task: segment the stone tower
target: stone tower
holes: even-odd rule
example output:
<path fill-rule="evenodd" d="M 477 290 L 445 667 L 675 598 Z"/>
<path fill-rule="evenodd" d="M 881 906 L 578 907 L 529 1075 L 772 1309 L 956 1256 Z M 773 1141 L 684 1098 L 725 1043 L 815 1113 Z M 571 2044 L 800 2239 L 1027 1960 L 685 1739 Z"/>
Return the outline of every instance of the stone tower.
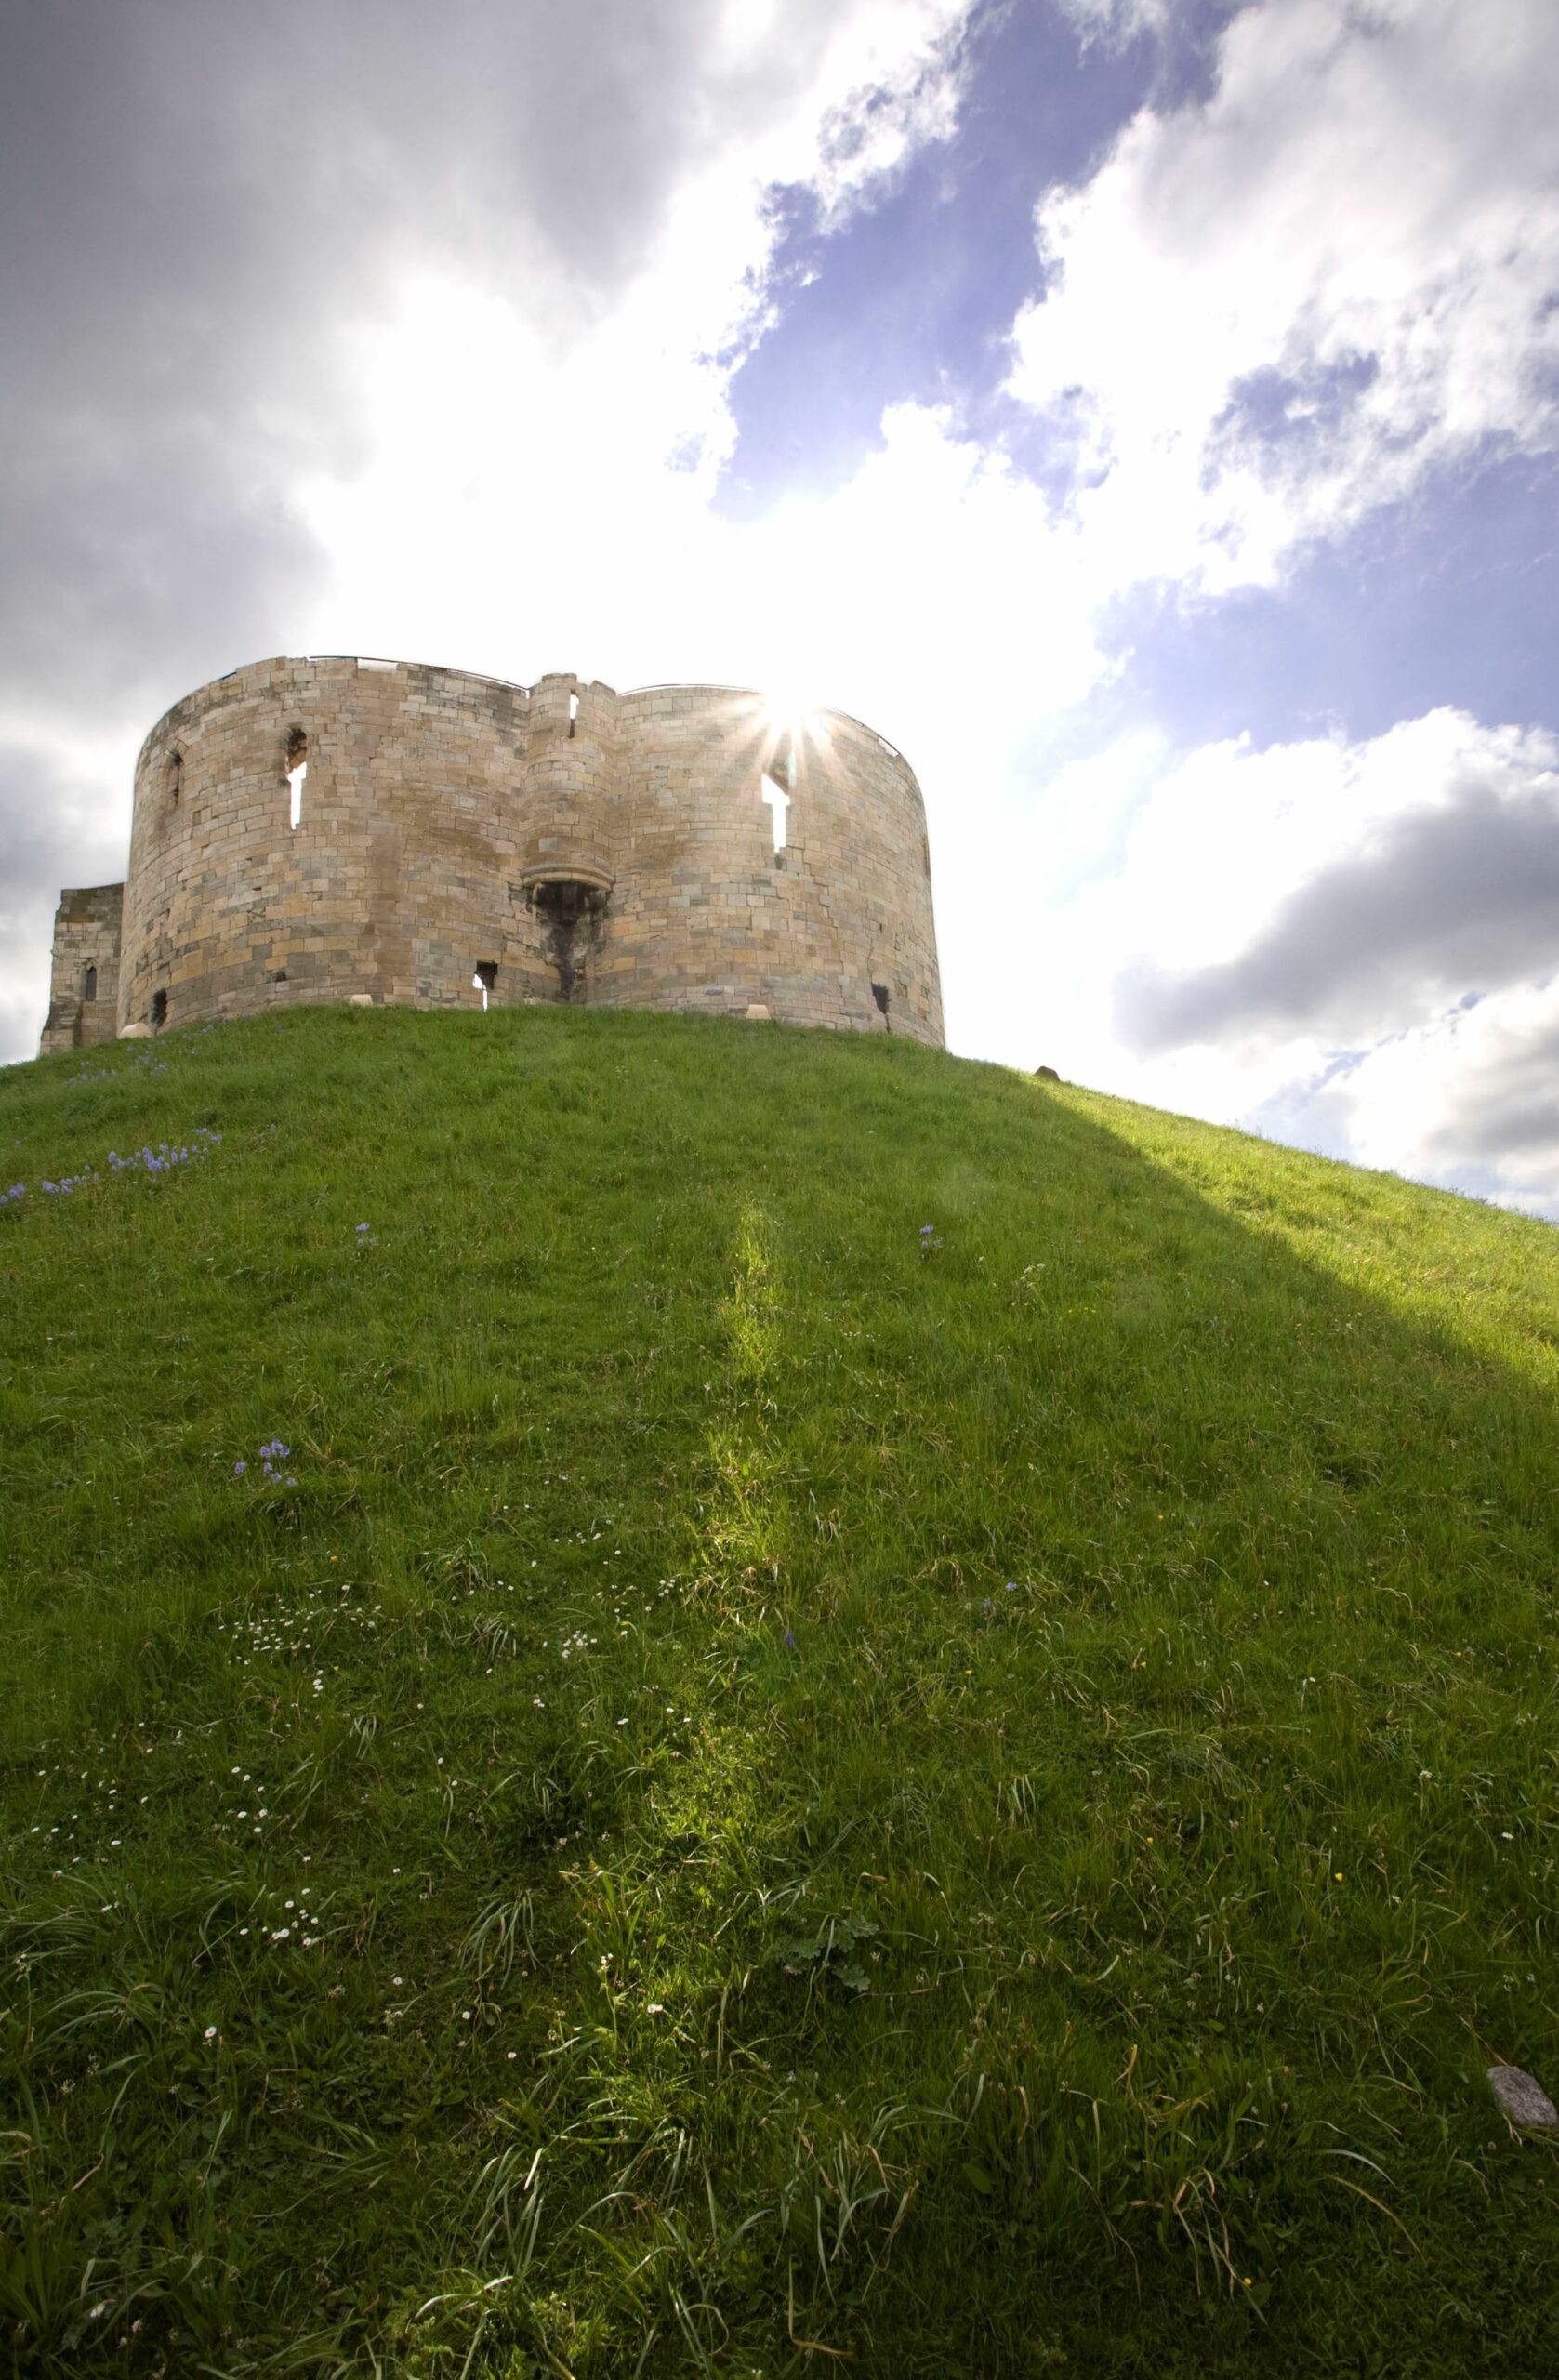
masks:
<path fill-rule="evenodd" d="M 526 687 L 430 666 L 335 656 L 260 661 L 186 695 L 151 731 L 137 763 L 128 879 L 124 886 L 64 893 L 58 915 L 46 1051 L 302 1000 L 481 1007 L 543 1001 L 724 1013 L 944 1040 L 923 802 L 912 769 L 879 734 L 835 710 L 783 721 L 757 694 L 709 686 L 666 686 L 626 692 L 557 673 Z"/>

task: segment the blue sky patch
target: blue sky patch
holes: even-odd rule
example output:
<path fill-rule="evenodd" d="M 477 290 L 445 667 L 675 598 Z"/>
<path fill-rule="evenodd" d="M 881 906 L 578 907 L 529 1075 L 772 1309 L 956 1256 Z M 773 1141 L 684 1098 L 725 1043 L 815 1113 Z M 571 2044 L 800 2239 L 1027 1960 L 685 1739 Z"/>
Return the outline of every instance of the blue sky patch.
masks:
<path fill-rule="evenodd" d="M 965 89 L 955 138 L 917 153 L 891 184 L 830 233 L 820 229 L 816 194 L 806 185 L 773 191 L 769 205 L 783 231 L 764 287 L 779 317 L 737 368 L 729 391 L 738 436 L 716 503 L 729 518 L 748 518 L 787 494 L 826 495 L 880 444 L 883 410 L 899 402 L 948 403 L 966 430 L 986 435 L 1009 418 L 997 393 L 1010 366 L 1010 329 L 1020 306 L 1042 291 L 1044 275 L 1034 235 L 1034 205 L 1045 185 L 1082 180 L 1165 71 L 1160 45 L 1143 35 L 1120 48 L 1081 40 L 1073 23 L 1054 8 L 1002 6 L 979 10 L 964 34 Z M 1189 78 L 1196 44 L 1176 46 L 1175 73 Z"/>

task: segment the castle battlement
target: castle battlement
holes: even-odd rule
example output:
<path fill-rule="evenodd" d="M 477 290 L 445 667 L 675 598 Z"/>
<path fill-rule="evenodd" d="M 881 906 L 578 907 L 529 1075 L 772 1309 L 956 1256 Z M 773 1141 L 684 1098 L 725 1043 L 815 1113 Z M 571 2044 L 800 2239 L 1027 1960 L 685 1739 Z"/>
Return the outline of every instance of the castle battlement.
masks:
<path fill-rule="evenodd" d="M 786 721 L 757 693 L 714 686 L 659 686 L 624 693 L 559 672 L 526 687 L 452 669 L 350 656 L 262 660 L 187 694 L 150 732 L 137 762 L 128 874 L 125 885 L 65 892 L 58 912 L 44 1052 L 304 1000 L 479 1008 L 541 1002 L 768 1015 L 783 1022 L 903 1034 L 941 1047 L 943 1025 L 923 803 L 912 769 L 884 737 L 833 709 Z"/>

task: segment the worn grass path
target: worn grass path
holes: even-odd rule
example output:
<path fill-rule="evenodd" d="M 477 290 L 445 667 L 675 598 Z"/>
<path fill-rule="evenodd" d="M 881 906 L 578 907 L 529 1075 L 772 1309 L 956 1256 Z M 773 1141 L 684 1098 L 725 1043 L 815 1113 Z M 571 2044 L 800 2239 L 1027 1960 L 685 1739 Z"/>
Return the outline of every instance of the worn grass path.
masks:
<path fill-rule="evenodd" d="M 535 1012 L 473 1016 L 306 1012 L 50 1061 L 0 1076 L 0 1232 L 4 1708 L 0 1752 L 0 2356 L 40 2374 L 765 2375 L 1486 2374 L 1556 2371 L 1554 2146 L 1509 2134 L 1482 2078 L 1496 2058 L 1559 2081 L 1554 1966 L 1559 1235 L 1503 1213 L 902 1044 L 701 1021 Z M 108 1166 L 165 1141 L 187 1161 Z"/>

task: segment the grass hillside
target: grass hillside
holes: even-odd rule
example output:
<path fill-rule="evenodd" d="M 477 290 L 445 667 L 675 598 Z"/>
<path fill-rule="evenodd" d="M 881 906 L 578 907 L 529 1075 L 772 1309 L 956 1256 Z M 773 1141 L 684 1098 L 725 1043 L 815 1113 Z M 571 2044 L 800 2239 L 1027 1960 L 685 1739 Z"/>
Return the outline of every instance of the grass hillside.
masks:
<path fill-rule="evenodd" d="M 0 1224 L 5 1698 L 0 1779 L 0 2340 L 20 2372 L 52 2374 L 730 2375 L 1535 2374 L 1558 2370 L 1554 2143 L 1511 2133 L 1483 2077 L 1500 2059 L 1559 2087 L 1554 1965 L 1559 1235 L 1507 1214 L 901 1043 L 710 1021 L 545 1012 L 295 1013 L 49 1061 L 0 1076 Z"/>

